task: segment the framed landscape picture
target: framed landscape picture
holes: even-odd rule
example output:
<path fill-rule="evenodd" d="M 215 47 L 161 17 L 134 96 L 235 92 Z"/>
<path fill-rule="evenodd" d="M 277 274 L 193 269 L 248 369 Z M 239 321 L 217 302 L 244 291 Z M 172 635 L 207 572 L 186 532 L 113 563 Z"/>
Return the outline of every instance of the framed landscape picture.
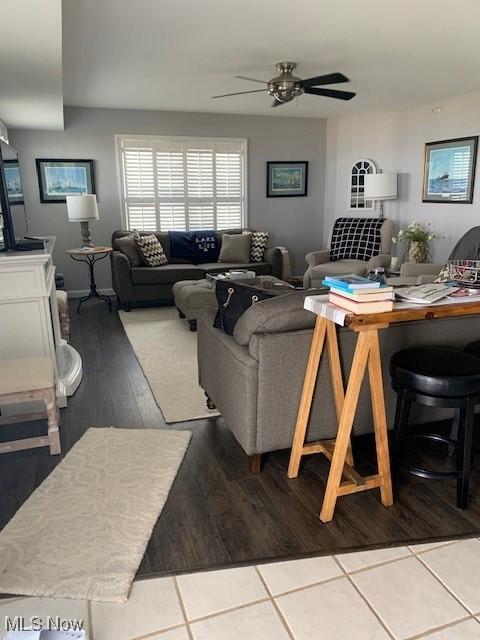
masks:
<path fill-rule="evenodd" d="M 290 197 L 307 196 L 308 190 L 308 161 L 294 161 L 296 162 L 280 161 L 276 162 L 270 161 L 267 164 L 267 197 Z"/>
<path fill-rule="evenodd" d="M 64 160 L 36 159 L 37 170 L 39 185 L 40 197 L 41 203 L 66 203 L 66 195 L 85 194 L 91 194 L 95 193 L 94 169 L 93 160 Z"/>
<path fill-rule="evenodd" d="M 478 143 L 478 136 L 467 137 L 428 143 L 425 146 L 425 165 L 424 169 L 423 202 L 464 203 L 472 204 L 473 198 L 476 159 Z"/>
<path fill-rule="evenodd" d="M 10 159 L 3 159 L 4 169 L 8 199 L 10 206 L 24 204 L 23 188 L 18 160 Z"/>

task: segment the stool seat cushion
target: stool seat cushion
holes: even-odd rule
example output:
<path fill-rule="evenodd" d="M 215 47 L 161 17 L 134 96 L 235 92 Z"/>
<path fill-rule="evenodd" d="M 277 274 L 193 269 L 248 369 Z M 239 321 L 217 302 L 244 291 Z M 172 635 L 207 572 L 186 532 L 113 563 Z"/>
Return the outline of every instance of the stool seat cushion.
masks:
<path fill-rule="evenodd" d="M 476 341 L 469 343 L 464 349 L 465 352 L 471 355 L 478 357 L 480 357 L 480 341 Z"/>
<path fill-rule="evenodd" d="M 425 395 L 441 397 L 463 397 L 480 395 L 480 359 L 462 351 L 450 348 L 434 347 L 420 347 L 403 350 L 394 354 L 390 362 L 390 372 L 394 386 L 409 389 Z"/>
<path fill-rule="evenodd" d="M 20 392 L 37 390 L 52 387 L 54 386 L 54 372 L 52 360 L 49 358 L 37 357 L 39 358 L 29 358 L 0 361 L 0 395 L 12 394 Z"/>

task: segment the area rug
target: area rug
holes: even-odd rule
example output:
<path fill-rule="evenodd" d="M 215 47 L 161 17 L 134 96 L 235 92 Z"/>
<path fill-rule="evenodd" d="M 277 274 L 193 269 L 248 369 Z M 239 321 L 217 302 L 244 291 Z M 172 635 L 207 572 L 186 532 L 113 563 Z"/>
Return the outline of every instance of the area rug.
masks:
<path fill-rule="evenodd" d="M 198 383 L 197 350 L 197 334 L 189 331 L 187 322 L 179 319 L 176 310 L 172 307 L 159 307 L 161 308 L 140 309 L 129 312 L 120 311 L 119 315 L 126 333 L 159 407 L 167 423 L 174 423 L 220 415 L 217 411 L 208 410 L 205 395 Z"/>
<path fill-rule="evenodd" d="M 125 602 L 155 524 L 162 510 L 189 443 L 191 432 L 185 431 L 139 429 L 90 428 L 40 486 L 21 507 L 0 534 L 0 592 L 19 595 L 58 597 L 111 602 Z"/>

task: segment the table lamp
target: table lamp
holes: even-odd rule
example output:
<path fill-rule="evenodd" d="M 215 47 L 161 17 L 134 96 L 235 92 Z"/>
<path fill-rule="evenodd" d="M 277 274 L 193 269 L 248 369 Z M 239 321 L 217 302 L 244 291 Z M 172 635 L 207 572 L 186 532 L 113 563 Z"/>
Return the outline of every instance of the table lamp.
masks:
<path fill-rule="evenodd" d="M 375 174 L 366 174 L 364 180 L 364 200 L 380 201 L 380 209 L 379 218 L 384 219 L 384 200 L 392 200 L 397 198 L 397 173 L 380 173 Z"/>
<path fill-rule="evenodd" d="M 89 226 L 89 222 L 95 220 L 99 220 L 99 218 L 96 195 L 92 194 L 87 194 L 83 195 L 66 195 L 67 212 L 69 222 L 80 222 L 81 226 L 82 240 L 82 248 L 93 248 Z"/>

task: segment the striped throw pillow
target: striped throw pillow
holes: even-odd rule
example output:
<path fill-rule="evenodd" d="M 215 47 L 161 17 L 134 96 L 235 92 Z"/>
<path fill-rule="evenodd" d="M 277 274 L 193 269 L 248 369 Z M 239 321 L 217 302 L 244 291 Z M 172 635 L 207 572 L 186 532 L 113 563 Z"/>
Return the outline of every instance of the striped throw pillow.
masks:
<path fill-rule="evenodd" d="M 150 267 L 156 267 L 166 265 L 168 261 L 162 246 L 159 240 L 154 234 L 146 235 L 142 235 L 136 230 L 134 234 L 135 243 L 139 252 L 140 253 L 145 264 Z"/>

